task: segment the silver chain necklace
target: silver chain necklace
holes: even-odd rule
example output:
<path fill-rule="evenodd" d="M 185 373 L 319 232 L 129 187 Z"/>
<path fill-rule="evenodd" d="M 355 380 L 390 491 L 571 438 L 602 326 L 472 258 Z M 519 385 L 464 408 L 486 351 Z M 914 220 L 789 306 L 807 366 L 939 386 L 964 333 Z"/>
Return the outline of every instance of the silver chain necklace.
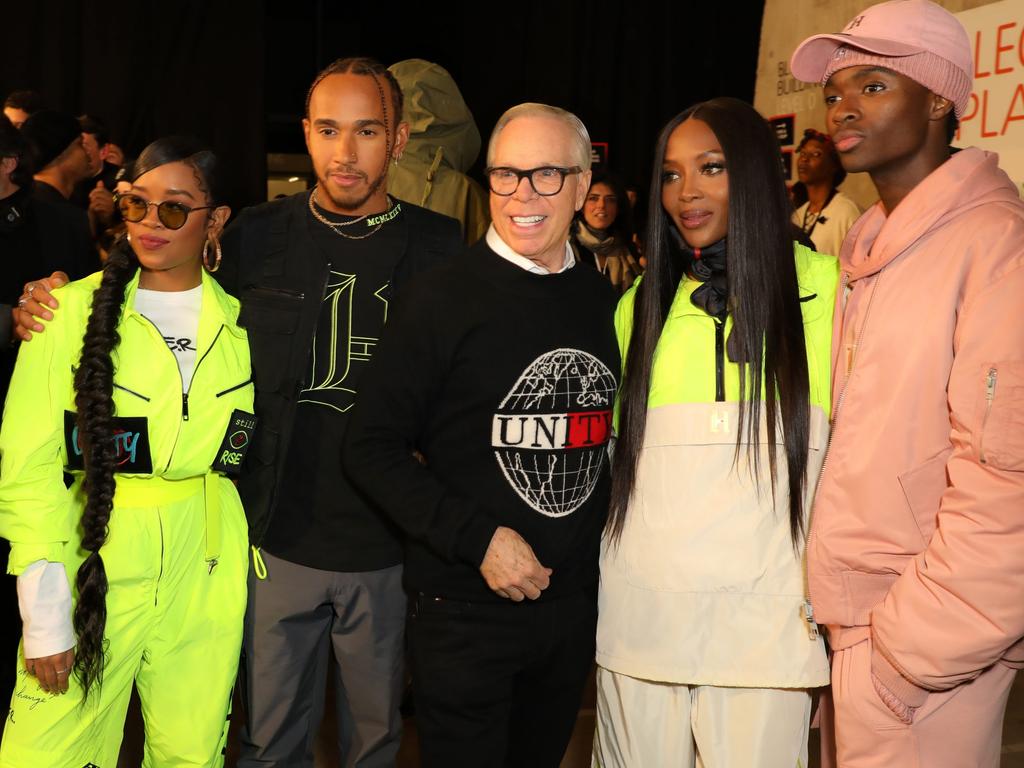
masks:
<path fill-rule="evenodd" d="M 371 214 L 365 214 L 353 220 L 342 222 L 333 222 L 326 218 L 317 210 L 319 185 L 317 185 L 313 190 L 308 199 L 308 204 L 310 211 L 314 218 L 329 228 L 338 235 L 351 240 L 360 240 L 368 238 L 380 230 L 384 224 L 397 216 L 400 211 L 400 203 L 392 200 L 388 195 L 388 209 L 382 214 L 376 215 L 368 222 L 367 226 L 372 226 L 375 219 L 377 224 L 368 232 L 362 235 L 351 235 L 344 232 L 342 228 L 356 224 L 369 218 Z"/>

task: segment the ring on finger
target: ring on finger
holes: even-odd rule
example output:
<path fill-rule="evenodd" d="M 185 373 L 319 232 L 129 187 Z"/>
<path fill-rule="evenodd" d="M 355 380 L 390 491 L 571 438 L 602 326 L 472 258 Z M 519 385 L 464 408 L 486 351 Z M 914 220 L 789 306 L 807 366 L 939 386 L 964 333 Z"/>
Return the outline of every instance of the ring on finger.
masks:
<path fill-rule="evenodd" d="M 29 297 L 24 295 L 18 298 L 17 305 L 20 309 L 22 307 L 29 301 Z"/>
<path fill-rule="evenodd" d="M 34 290 L 37 286 L 33 283 L 29 283 L 26 287 L 25 292 L 30 299 Z"/>
<path fill-rule="evenodd" d="M 63 674 L 67 674 L 68 670 L 69 669 L 60 669 L 56 670 L 57 675 Z"/>

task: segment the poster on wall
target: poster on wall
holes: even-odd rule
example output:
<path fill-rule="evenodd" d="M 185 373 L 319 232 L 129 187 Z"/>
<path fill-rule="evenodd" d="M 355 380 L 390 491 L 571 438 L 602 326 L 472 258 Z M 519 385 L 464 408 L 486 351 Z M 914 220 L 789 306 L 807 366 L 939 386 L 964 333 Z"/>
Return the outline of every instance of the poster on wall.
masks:
<path fill-rule="evenodd" d="M 1024 0 L 1005 0 L 979 5 L 971 0 L 940 0 L 940 4 L 952 11 L 965 27 L 972 45 L 974 66 L 972 95 L 953 145 L 979 147 L 999 154 L 1001 166 L 1017 184 L 1024 197 Z M 789 58 L 799 42 L 812 34 L 839 30 L 860 10 L 870 4 L 870 0 L 844 0 L 825 4 L 812 0 L 767 0 L 765 7 L 756 90 L 755 105 L 769 120 L 780 137 L 784 169 L 789 168 L 788 180 L 795 181 L 796 167 L 791 161 L 795 145 L 805 128 L 826 129 L 821 85 L 798 82 L 789 70 Z M 841 188 L 864 208 L 878 198 L 866 174 L 851 174 Z M 969 3 L 979 7 L 962 10 Z"/>
<path fill-rule="evenodd" d="M 1019 189 L 1024 190 L 1024 3 L 1020 0 L 1004 0 L 956 14 L 970 35 L 974 57 L 973 87 L 969 105 L 961 121 L 960 130 L 954 144 L 958 146 L 976 146 L 999 153 L 1001 166 L 1017 183 Z"/>

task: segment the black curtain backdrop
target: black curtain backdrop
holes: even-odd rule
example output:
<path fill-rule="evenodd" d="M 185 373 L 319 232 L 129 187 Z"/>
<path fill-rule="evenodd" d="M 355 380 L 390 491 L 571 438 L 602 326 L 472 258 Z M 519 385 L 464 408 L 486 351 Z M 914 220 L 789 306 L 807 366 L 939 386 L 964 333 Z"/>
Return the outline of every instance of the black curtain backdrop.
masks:
<path fill-rule="evenodd" d="M 263 7 L 261 2 L 240 3 L 151 0 L 112 3 L 89 0 L 34 0 L 20 3 L 6 2 L 0 17 L 3 33 L 0 48 L 0 95 L 28 87 L 41 93 L 51 107 L 77 114 L 87 112 L 101 118 L 110 127 L 113 138 L 131 158 L 156 137 L 173 134 L 193 134 L 210 145 L 222 160 L 228 202 L 235 207 L 265 198 L 264 61 L 265 52 Z"/>
<path fill-rule="evenodd" d="M 753 100 L 763 0 L 595 2 L 586 0 L 523 0 L 517 3 L 431 3 L 364 6 L 327 0 L 314 0 L 304 3 L 272 2 L 267 4 L 268 43 L 268 141 L 286 151 L 304 152 L 297 124 L 303 110 L 305 90 L 314 72 L 337 57 L 368 54 L 387 64 L 407 58 L 422 58 L 440 63 L 454 75 L 485 139 L 502 111 L 519 102 L 538 101 L 564 107 L 581 116 L 595 142 L 609 142 L 609 166 L 630 181 L 646 188 L 656 135 L 666 120 L 695 102 L 723 94 Z M 483 168 L 483 150 L 475 170 Z"/>
<path fill-rule="evenodd" d="M 192 132 L 209 142 L 224 160 L 234 207 L 265 199 L 266 152 L 305 152 L 300 125 L 306 89 L 319 69 L 339 56 L 370 55 L 387 64 L 413 57 L 439 62 L 453 74 L 475 116 L 485 141 L 497 117 L 509 106 L 524 101 L 540 101 L 568 108 L 585 120 L 594 141 L 609 143 L 609 166 L 628 180 L 647 187 L 654 141 L 662 123 L 694 102 L 722 94 L 752 100 L 763 4 L 762 0 L 601 3 L 578 0 L 534 0 L 497 4 L 439 2 L 355 4 L 338 0 L 252 0 L 248 2 L 173 0 L 113 3 L 53 1 L 7 3 L 2 16 L 4 42 L 0 48 L 0 95 L 22 87 L 41 91 L 55 108 L 97 114 L 110 124 L 115 139 L 132 155 L 157 135 Z"/>

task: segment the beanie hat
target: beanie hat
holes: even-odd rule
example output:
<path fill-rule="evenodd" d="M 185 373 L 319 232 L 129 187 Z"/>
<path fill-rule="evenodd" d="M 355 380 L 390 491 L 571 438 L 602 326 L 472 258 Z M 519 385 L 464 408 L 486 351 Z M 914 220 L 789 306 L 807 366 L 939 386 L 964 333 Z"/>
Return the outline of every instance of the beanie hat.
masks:
<path fill-rule="evenodd" d="M 815 35 L 802 42 L 791 58 L 790 69 L 796 78 L 805 82 L 818 82 L 824 85 L 832 74 L 847 67 L 867 65 L 884 67 L 907 77 L 953 103 L 956 116 L 961 118 L 968 105 L 971 91 L 973 64 L 970 42 L 966 31 L 955 16 L 930 0 L 890 0 L 870 7 L 850 21 L 841 33 Z"/>
<path fill-rule="evenodd" d="M 73 142 L 81 137 L 82 130 L 77 120 L 71 115 L 50 110 L 43 110 L 33 114 L 26 120 L 21 129 L 23 135 L 27 140 L 32 150 L 34 165 L 37 170 L 42 170 L 63 153 Z"/>

